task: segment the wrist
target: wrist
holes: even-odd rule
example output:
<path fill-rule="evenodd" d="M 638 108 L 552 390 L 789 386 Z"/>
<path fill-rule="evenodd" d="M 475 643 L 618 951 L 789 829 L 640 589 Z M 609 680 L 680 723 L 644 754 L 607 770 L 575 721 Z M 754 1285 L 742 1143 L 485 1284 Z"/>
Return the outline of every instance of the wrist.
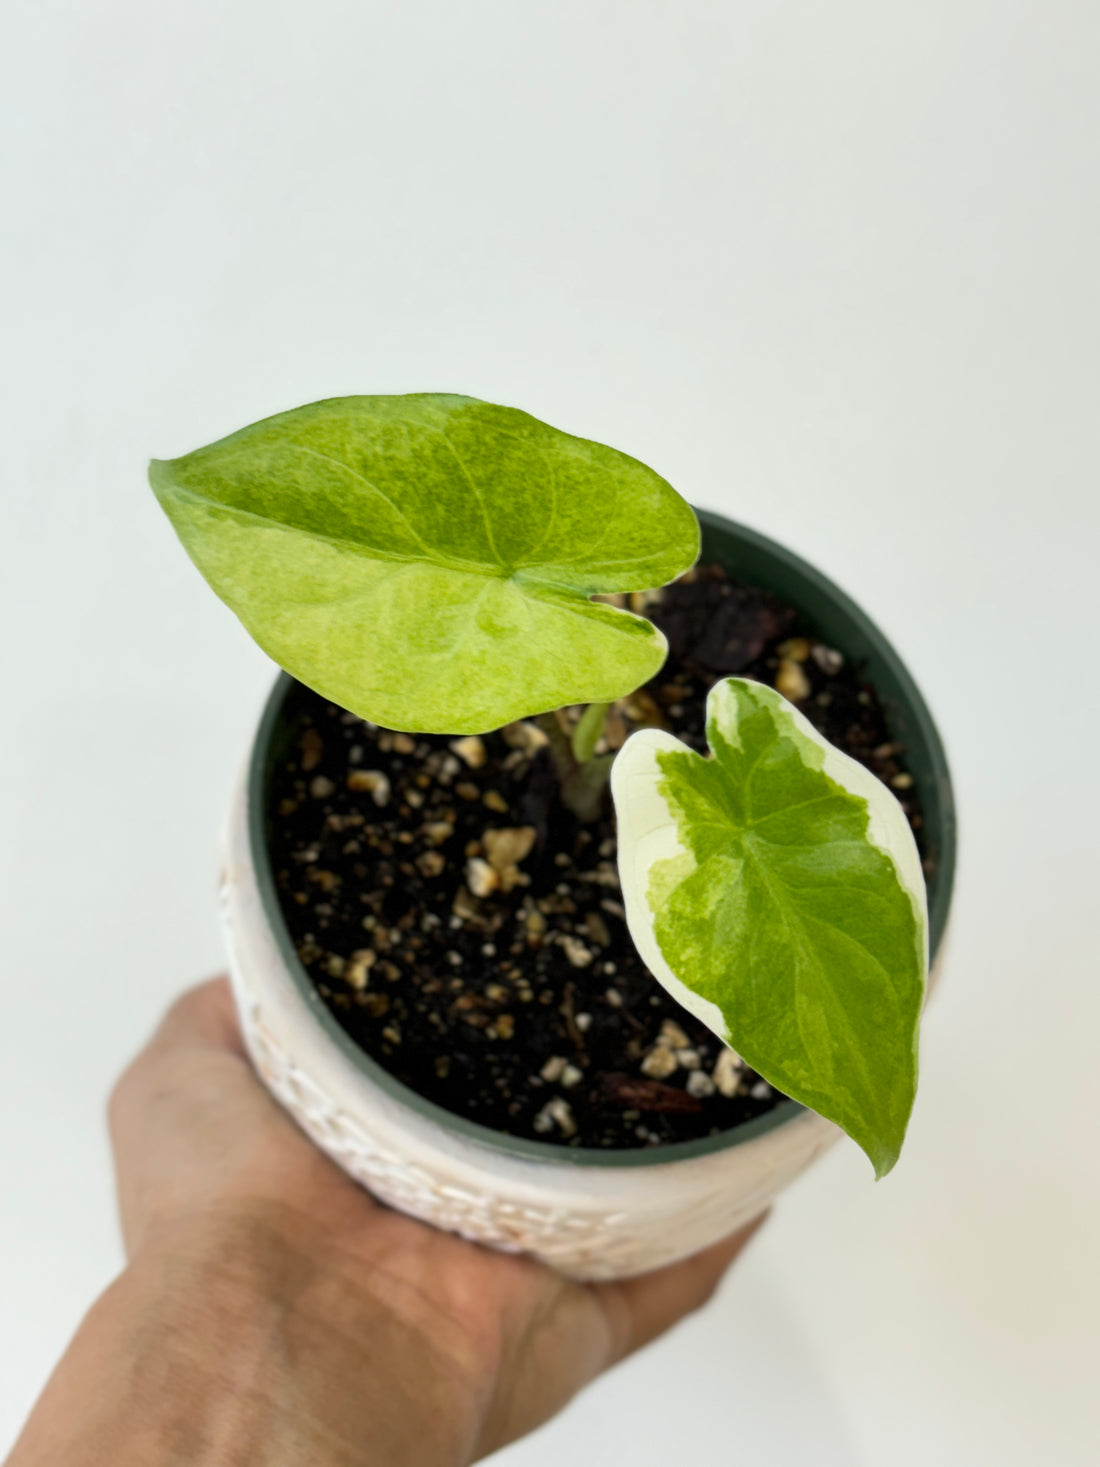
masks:
<path fill-rule="evenodd" d="M 361 1467 L 374 1462 L 391 1467 L 456 1467 L 469 1459 L 476 1431 L 471 1384 L 425 1347 L 422 1331 L 380 1301 L 375 1279 L 357 1277 L 353 1259 L 333 1257 L 336 1244 L 306 1218 L 288 1211 L 233 1207 L 151 1229 L 128 1267 L 93 1308 L 54 1377 L 11 1461 L 11 1467 L 79 1467 L 110 1460 L 114 1467 L 216 1467 L 238 1459 L 256 1467 Z"/>
<path fill-rule="evenodd" d="M 186 1359 L 212 1400 L 227 1459 L 274 1466 L 363 1467 L 376 1461 L 386 1467 L 461 1467 L 477 1434 L 478 1374 L 468 1354 L 439 1336 L 444 1323 L 432 1310 L 425 1317 L 394 1283 L 386 1255 L 375 1245 L 389 1214 L 378 1214 L 379 1227 L 362 1229 L 360 1216 L 350 1234 L 307 1211 L 279 1203 L 230 1203 L 149 1232 L 146 1247 L 133 1262 L 141 1299 L 162 1300 L 172 1324 L 169 1352 Z"/>

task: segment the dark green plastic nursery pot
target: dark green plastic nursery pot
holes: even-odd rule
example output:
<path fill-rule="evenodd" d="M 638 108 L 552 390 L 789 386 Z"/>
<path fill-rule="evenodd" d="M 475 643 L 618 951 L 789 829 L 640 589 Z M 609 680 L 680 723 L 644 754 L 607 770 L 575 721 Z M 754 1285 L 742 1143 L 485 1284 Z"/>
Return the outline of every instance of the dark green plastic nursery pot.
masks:
<path fill-rule="evenodd" d="M 801 620 L 863 670 L 879 695 L 891 737 L 901 743 L 923 808 L 925 854 L 931 866 L 928 882 L 931 956 L 934 961 L 945 931 L 951 899 L 956 855 L 956 825 L 953 793 L 945 753 L 937 729 L 916 685 L 890 643 L 859 607 L 821 572 L 765 536 L 710 512 L 700 511 L 704 561 L 719 562 L 732 574 L 775 593 L 799 612 Z M 283 712 L 294 681 L 284 673 L 277 681 L 265 709 L 251 755 L 248 790 L 250 849 L 268 921 L 291 976 L 321 1027 L 359 1070 L 396 1100 L 448 1130 L 491 1149 L 534 1161 L 614 1167 L 655 1165 L 701 1156 L 750 1140 L 790 1120 L 804 1108 L 787 1099 L 767 1115 L 720 1134 L 690 1142 L 620 1151 L 576 1148 L 512 1137 L 458 1116 L 425 1099 L 394 1078 L 348 1037 L 324 1004 L 297 955 L 280 911 L 268 853 L 270 775 L 274 766 L 295 743 L 297 730 Z"/>

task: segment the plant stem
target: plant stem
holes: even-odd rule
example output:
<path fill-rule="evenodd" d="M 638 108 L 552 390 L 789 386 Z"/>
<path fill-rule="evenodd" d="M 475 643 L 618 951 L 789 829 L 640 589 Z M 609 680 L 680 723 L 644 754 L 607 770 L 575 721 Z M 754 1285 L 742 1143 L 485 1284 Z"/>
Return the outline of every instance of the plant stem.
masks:
<path fill-rule="evenodd" d="M 532 721 L 547 735 L 551 755 L 559 777 L 563 782 L 571 776 L 575 768 L 575 762 L 570 741 L 556 713 L 552 711 L 535 716 Z"/>
<path fill-rule="evenodd" d="M 551 756 L 559 778 L 562 803 L 584 823 L 594 822 L 601 813 L 614 754 L 595 756 L 592 752 L 602 733 L 609 704 L 592 704 L 585 710 L 571 740 L 555 711 L 538 715 L 532 721 L 546 733 Z M 582 739 L 580 730 L 587 720 L 587 727 Z M 580 759 L 579 754 L 584 752 L 587 745 L 587 757 Z"/>
<path fill-rule="evenodd" d="M 588 759 L 585 763 L 576 766 L 572 774 L 561 783 L 562 802 L 583 822 L 590 823 L 598 819 L 601 813 L 615 755 L 611 752 Z"/>
<path fill-rule="evenodd" d="M 575 727 L 572 738 L 572 755 L 577 764 L 583 765 L 592 759 L 597 745 L 603 733 L 610 702 L 589 704 Z"/>

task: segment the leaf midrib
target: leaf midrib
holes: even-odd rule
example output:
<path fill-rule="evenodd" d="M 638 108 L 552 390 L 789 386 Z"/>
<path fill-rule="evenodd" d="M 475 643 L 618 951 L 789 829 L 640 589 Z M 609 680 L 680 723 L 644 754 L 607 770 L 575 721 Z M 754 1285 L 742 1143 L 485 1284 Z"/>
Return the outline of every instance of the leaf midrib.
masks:
<path fill-rule="evenodd" d="M 186 499 L 207 509 L 250 520 L 266 527 L 308 538 L 366 559 L 430 565 L 491 578 L 510 578 L 512 570 L 503 564 L 468 560 L 440 553 L 427 546 L 424 554 L 409 554 L 367 545 L 338 535 L 288 523 L 258 511 L 224 503 L 187 487 L 173 484 L 166 494 Z"/>
<path fill-rule="evenodd" d="M 523 590 L 525 583 L 537 588 L 587 599 L 590 594 L 537 574 L 537 570 L 523 564 L 512 566 L 506 564 L 469 560 L 447 555 L 426 545 L 424 554 L 406 553 L 371 546 L 337 535 L 285 522 L 255 510 L 224 503 L 193 489 L 174 483 L 166 490 L 159 491 L 166 497 L 174 497 L 188 501 L 209 510 L 251 521 L 287 533 L 292 533 L 352 554 L 362 559 L 425 565 L 490 579 L 510 580 Z M 644 557 L 609 562 L 602 572 L 632 565 L 644 565 L 647 561 L 660 558 L 665 552 L 661 550 Z"/>
<path fill-rule="evenodd" d="M 776 846 L 765 835 L 756 833 L 756 828 L 783 814 L 837 798 L 834 790 L 784 807 L 757 819 L 747 818 L 742 825 L 731 820 L 728 812 L 712 804 L 717 818 L 711 821 L 693 821 L 695 830 L 707 825 L 721 826 L 731 832 L 742 856 L 756 872 L 767 894 L 774 915 L 779 918 L 793 939 L 801 960 L 795 967 L 792 982 L 795 998 L 799 998 L 799 974 L 804 964 L 815 966 L 832 1001 L 830 1006 L 848 1032 L 850 1043 L 858 1038 L 843 1001 L 825 965 L 815 960 L 813 944 L 803 915 L 781 875 L 766 858 L 765 851 Z M 892 979 L 878 958 L 856 938 L 822 919 L 809 919 L 853 942 L 894 986 Z M 873 1094 L 875 1088 L 874 1079 L 859 1044 L 853 1042 L 850 1049 L 857 1056 L 863 1081 Z M 801 1043 L 808 1052 L 812 1047 L 797 1018 Z M 750 765 L 750 775 L 758 763 L 763 751 L 758 751 Z M 795 1002 L 796 1017 L 800 1006 Z M 780 849 L 790 849 L 786 842 Z"/>
<path fill-rule="evenodd" d="M 760 851 L 760 846 L 770 847 L 772 843 L 763 838 L 747 834 L 742 846 L 743 852 L 763 883 L 773 907 L 792 936 L 803 962 L 815 967 L 819 982 L 829 993 L 833 1006 L 852 1040 L 858 1040 L 858 1035 L 826 964 L 817 959 L 807 928 L 808 919 L 854 943 L 885 976 L 889 976 L 878 958 L 860 941 L 824 919 L 805 918 L 781 874 L 773 870 Z M 868 1089 L 874 1094 L 874 1080 L 860 1045 L 857 1041 L 851 1046 Z M 800 999 L 799 984 L 801 964 L 796 964 L 791 980 L 796 1000 Z M 799 1020 L 799 1006 L 796 1001 L 795 1010 L 800 1038 L 808 1052 L 811 1047 Z M 781 889 L 786 901 L 777 893 L 777 887 Z"/>

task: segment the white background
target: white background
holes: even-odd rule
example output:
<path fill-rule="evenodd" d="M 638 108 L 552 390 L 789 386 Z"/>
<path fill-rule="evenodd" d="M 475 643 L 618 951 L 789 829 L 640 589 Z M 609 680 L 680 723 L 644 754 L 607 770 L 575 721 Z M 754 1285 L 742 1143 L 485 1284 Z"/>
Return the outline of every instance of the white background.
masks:
<path fill-rule="evenodd" d="M 5 0 L 0 48 L 3 355 L 0 787 L 0 1449 L 9 1442 L 78 1317 L 120 1263 L 101 1114 L 108 1083 L 173 992 L 220 965 L 213 907 L 214 834 L 272 669 L 194 573 L 143 483 L 146 458 L 178 454 L 279 409 L 336 393 L 453 390 L 522 406 L 560 427 L 622 447 L 662 471 L 685 495 L 781 538 L 841 581 L 894 637 L 942 722 L 960 794 L 963 854 L 948 972 L 926 1028 L 922 1090 L 903 1163 L 877 1187 L 853 1146 L 841 1147 L 795 1188 L 713 1307 L 591 1391 L 501 1464 L 766 1461 L 774 1467 L 1015 1467 L 1100 1461 L 1093 1414 L 1099 1343 L 1096 892 L 1100 10 L 1092 0 L 922 0 L 918 3 L 647 0 L 311 0 Z"/>

